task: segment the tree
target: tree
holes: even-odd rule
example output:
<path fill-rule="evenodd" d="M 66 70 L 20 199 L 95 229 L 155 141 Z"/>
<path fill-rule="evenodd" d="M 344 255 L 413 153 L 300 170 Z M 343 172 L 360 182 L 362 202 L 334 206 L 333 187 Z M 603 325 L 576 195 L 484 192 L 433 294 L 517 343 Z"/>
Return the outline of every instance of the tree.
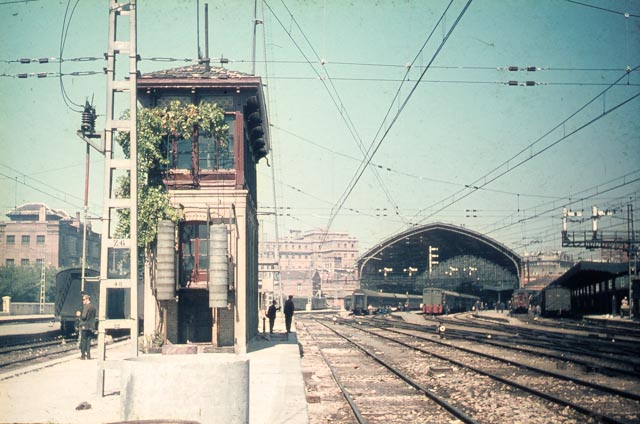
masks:
<path fill-rule="evenodd" d="M 0 269 L 0 296 L 11 296 L 13 302 L 39 302 L 41 277 L 41 267 L 35 266 L 2 266 Z M 45 302 L 53 302 L 55 297 L 55 280 L 56 268 L 48 268 L 46 271 L 46 281 Z"/>
<path fill-rule="evenodd" d="M 169 165 L 169 160 L 166 153 L 170 141 L 179 138 L 190 139 L 201 130 L 213 135 L 221 146 L 226 145 L 229 128 L 224 119 L 224 110 L 211 103 L 183 104 L 179 101 L 172 101 L 167 107 L 145 108 L 138 111 L 138 146 L 138 246 L 147 249 L 156 238 L 158 221 L 165 219 L 176 221 L 180 218 L 178 211 L 170 205 L 167 189 L 162 182 L 162 178 Z M 122 210 L 120 214 L 116 234 L 120 237 L 128 237 L 130 219 L 128 210 Z M 130 175 L 119 177 L 116 195 L 125 198 L 129 196 Z M 126 157 L 130 157 L 130 135 L 126 131 L 119 134 L 118 141 Z"/>

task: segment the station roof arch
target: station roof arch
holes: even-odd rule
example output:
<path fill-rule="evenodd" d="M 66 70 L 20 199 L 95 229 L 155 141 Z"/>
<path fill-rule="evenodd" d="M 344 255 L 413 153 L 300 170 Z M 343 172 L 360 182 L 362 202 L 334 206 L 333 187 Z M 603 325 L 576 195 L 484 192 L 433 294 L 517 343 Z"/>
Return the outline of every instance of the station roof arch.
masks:
<path fill-rule="evenodd" d="M 412 228 L 394 235 L 376 245 L 360 257 L 357 262 L 360 279 L 379 276 L 386 269 L 389 276 L 405 276 L 413 269 L 415 274 L 425 273 L 429 266 L 429 248 L 437 248 L 438 262 L 442 263 L 450 259 L 461 256 L 471 256 L 483 259 L 488 262 L 504 269 L 513 276 L 515 280 L 519 283 L 522 266 L 522 259 L 517 253 L 495 240 L 482 234 L 464 227 L 443 223 L 432 223 L 426 225 Z"/>

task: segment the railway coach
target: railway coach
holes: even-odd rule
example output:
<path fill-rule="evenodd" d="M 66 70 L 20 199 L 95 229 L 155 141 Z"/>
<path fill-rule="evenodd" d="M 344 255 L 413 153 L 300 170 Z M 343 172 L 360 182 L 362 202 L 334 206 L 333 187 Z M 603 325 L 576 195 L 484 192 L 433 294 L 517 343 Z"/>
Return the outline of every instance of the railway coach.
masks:
<path fill-rule="evenodd" d="M 479 301 L 479 297 L 445 290 L 438 288 L 428 287 L 423 289 L 422 304 L 422 312 L 431 315 L 439 315 L 445 313 L 453 313 L 469 311 Z"/>
<path fill-rule="evenodd" d="M 422 297 L 418 295 L 391 293 L 379 291 L 362 289 L 357 289 L 353 291 L 351 303 L 354 315 L 364 315 L 368 313 L 370 305 L 373 313 L 378 313 L 384 307 L 393 310 L 403 309 L 414 310 L 419 310 Z"/>

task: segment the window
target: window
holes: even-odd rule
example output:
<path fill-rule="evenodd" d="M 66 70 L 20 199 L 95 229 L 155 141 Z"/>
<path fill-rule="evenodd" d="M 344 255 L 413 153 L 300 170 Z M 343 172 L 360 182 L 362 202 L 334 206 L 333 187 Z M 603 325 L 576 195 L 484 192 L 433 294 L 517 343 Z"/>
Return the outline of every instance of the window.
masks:
<path fill-rule="evenodd" d="M 180 226 L 180 244 L 179 248 L 180 262 L 180 284 L 184 287 L 196 283 L 207 281 L 209 263 L 208 250 L 208 236 L 209 229 L 207 223 L 201 222 L 186 222 Z"/>
<path fill-rule="evenodd" d="M 15 235 L 7 235 L 6 238 L 6 244 L 11 245 L 15 244 Z"/>
<path fill-rule="evenodd" d="M 14 264 L 14 259 L 8 259 L 10 258 L 6 259 L 6 266 L 13 266 Z"/>
<path fill-rule="evenodd" d="M 29 244 L 30 242 L 30 235 L 22 235 L 21 240 L 22 244 Z"/>
<path fill-rule="evenodd" d="M 42 260 L 44 259 L 38 258 L 40 259 L 36 259 L 36 265 L 40 267 L 42 266 L 44 261 Z"/>
<path fill-rule="evenodd" d="M 222 143 L 214 138 L 212 133 L 207 131 L 201 130 L 195 140 L 179 138 L 168 143 L 168 149 L 169 167 L 172 169 L 178 169 L 191 170 L 197 173 L 207 170 L 211 171 L 223 169 L 234 169 L 235 164 L 234 143 L 235 113 L 230 115 L 225 115 L 225 121 L 229 127 L 227 141 Z"/>
<path fill-rule="evenodd" d="M 37 235 L 37 244 L 44 244 L 45 242 L 45 236 L 43 235 Z"/>
<path fill-rule="evenodd" d="M 28 266 L 29 264 L 29 259 L 27 259 L 23 258 L 22 260 L 21 258 L 21 265 L 24 266 Z"/>
<path fill-rule="evenodd" d="M 192 156 L 193 152 L 192 146 L 193 144 L 191 140 L 187 140 L 180 138 L 175 143 L 175 165 L 171 167 L 178 169 L 193 169 L 193 165 Z"/>

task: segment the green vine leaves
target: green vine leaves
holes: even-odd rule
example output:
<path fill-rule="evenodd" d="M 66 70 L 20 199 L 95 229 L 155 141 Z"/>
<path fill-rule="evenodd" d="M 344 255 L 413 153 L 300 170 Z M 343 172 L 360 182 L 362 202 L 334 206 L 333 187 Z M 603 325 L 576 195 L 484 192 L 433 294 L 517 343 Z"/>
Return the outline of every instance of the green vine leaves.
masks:
<path fill-rule="evenodd" d="M 143 108 L 138 111 L 137 119 L 138 192 L 138 247 L 147 248 L 156 238 L 158 220 L 169 219 L 176 222 L 180 219 L 179 210 L 171 206 L 167 189 L 163 184 L 162 178 L 170 164 L 169 156 L 171 141 L 182 138 L 191 139 L 194 132 L 198 130 L 213 135 L 221 146 L 226 146 L 229 128 L 224 119 L 224 111 L 214 103 L 184 104 L 179 101 L 172 101 L 167 107 Z M 116 237 L 128 237 L 130 220 L 128 210 L 121 210 L 116 228 Z M 115 196 L 125 198 L 129 197 L 130 175 L 124 174 L 117 177 Z M 118 134 L 117 141 L 126 157 L 130 158 L 130 135 L 127 131 Z M 121 119 L 128 119 L 130 111 L 126 111 Z"/>

